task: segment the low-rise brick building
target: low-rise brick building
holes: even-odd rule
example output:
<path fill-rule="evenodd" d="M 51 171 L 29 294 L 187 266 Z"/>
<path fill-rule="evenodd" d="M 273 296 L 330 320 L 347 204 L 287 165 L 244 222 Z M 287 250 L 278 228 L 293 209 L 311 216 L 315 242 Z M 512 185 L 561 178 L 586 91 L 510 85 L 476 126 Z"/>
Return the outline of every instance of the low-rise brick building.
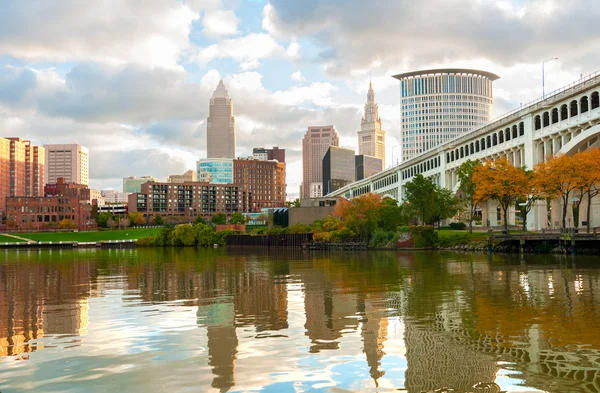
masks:
<path fill-rule="evenodd" d="M 252 201 L 252 194 L 243 187 L 237 184 L 219 184 L 200 182 L 169 183 L 164 182 L 146 182 L 141 187 L 142 192 L 129 195 L 128 204 L 129 212 L 140 212 L 146 217 L 152 217 L 156 215 L 167 216 L 194 217 L 199 215 L 208 218 L 217 213 L 224 213 L 228 215 L 235 213 L 243 213 L 247 211 L 249 205 Z"/>
<path fill-rule="evenodd" d="M 75 197 L 82 201 L 90 201 L 90 190 L 87 185 L 72 183 L 66 183 L 64 178 L 57 178 L 56 183 L 52 184 L 46 184 L 44 187 L 44 196 L 49 197 L 62 196 L 71 197 Z"/>
<path fill-rule="evenodd" d="M 6 198 L 6 223 L 8 228 L 13 228 L 19 230 L 33 230 L 54 229 L 59 227 L 59 223 L 64 219 L 72 220 L 80 230 L 85 230 L 97 227 L 91 216 L 93 206 L 86 201 L 82 201 L 77 197 L 60 196 L 52 197 L 39 197 L 15 196 Z"/>

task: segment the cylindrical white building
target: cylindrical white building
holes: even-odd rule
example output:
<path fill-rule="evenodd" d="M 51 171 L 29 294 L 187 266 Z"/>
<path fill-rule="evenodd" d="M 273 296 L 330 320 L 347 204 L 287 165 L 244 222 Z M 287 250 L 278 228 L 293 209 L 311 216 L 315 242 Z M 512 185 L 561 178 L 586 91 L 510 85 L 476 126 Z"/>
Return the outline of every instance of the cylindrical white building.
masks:
<path fill-rule="evenodd" d="M 493 97 L 492 90 L 492 81 L 499 79 L 497 75 L 484 71 L 468 69 L 434 69 L 405 73 L 393 76 L 401 82 L 401 140 L 402 160 L 406 161 L 438 145 L 450 140 L 489 122 L 492 114 Z"/>

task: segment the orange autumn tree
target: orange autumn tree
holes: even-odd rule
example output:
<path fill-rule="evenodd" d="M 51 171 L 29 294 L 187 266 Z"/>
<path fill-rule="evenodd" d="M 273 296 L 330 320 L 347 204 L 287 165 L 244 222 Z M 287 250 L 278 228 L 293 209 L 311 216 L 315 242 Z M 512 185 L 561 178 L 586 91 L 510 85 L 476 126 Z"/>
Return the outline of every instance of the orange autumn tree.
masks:
<path fill-rule="evenodd" d="M 586 229 L 588 233 L 590 229 L 591 200 L 600 193 L 600 148 L 595 148 L 593 149 L 579 153 L 573 156 L 575 160 L 575 165 L 579 167 L 578 171 L 580 178 L 580 186 L 581 196 L 586 195 L 588 203 L 586 213 Z"/>
<path fill-rule="evenodd" d="M 580 160 L 580 156 L 557 155 L 544 162 L 537 163 L 534 169 L 536 173 L 535 181 L 539 190 L 548 198 L 560 198 L 563 204 L 562 209 L 562 228 L 566 228 L 566 219 L 569 199 L 576 191 L 582 187 L 582 181 L 581 174 L 583 169 Z"/>
<path fill-rule="evenodd" d="M 478 200 L 496 200 L 499 204 L 502 210 L 504 222 L 504 228 L 508 233 L 508 210 L 510 206 L 514 204 L 518 197 L 527 194 L 528 190 L 528 177 L 524 169 L 515 167 L 505 158 L 501 158 L 494 161 L 484 163 L 476 168 L 473 175 L 473 181 L 476 185 L 475 198 Z"/>
<path fill-rule="evenodd" d="M 355 234 L 362 237 L 369 237 L 377 229 L 380 210 L 383 208 L 382 196 L 378 194 L 368 193 L 350 200 L 342 199 L 337 203 L 333 215 L 339 218 L 345 227 L 349 229 Z"/>

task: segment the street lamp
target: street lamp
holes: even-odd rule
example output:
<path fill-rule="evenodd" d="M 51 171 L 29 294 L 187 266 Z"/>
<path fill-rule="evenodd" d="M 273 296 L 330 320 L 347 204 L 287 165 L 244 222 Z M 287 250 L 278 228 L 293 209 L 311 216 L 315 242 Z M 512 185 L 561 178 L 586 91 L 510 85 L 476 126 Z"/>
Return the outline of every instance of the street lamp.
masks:
<path fill-rule="evenodd" d="M 545 63 L 549 62 L 553 60 L 558 60 L 558 58 L 556 56 L 555 58 L 551 58 L 547 60 L 542 62 L 542 91 L 543 89 L 542 99 L 546 98 L 545 97 L 545 73 L 544 69 Z"/>
<path fill-rule="evenodd" d="M 401 144 L 399 144 L 392 147 L 392 167 L 394 164 L 394 149 L 398 147 L 401 147 Z"/>

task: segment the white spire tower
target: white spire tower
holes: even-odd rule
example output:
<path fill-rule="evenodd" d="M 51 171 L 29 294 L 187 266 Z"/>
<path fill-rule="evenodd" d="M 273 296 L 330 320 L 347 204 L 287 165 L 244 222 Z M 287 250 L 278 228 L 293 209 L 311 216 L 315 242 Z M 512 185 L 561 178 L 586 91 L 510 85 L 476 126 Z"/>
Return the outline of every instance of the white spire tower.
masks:
<path fill-rule="evenodd" d="M 380 158 L 383 164 L 383 168 L 385 168 L 385 132 L 382 128 L 381 120 L 378 114 L 378 106 L 375 102 L 374 92 L 370 81 L 367 97 L 367 102 L 364 108 L 364 115 L 361 121 L 361 129 L 358 133 L 358 139 L 359 155 L 365 155 Z"/>

